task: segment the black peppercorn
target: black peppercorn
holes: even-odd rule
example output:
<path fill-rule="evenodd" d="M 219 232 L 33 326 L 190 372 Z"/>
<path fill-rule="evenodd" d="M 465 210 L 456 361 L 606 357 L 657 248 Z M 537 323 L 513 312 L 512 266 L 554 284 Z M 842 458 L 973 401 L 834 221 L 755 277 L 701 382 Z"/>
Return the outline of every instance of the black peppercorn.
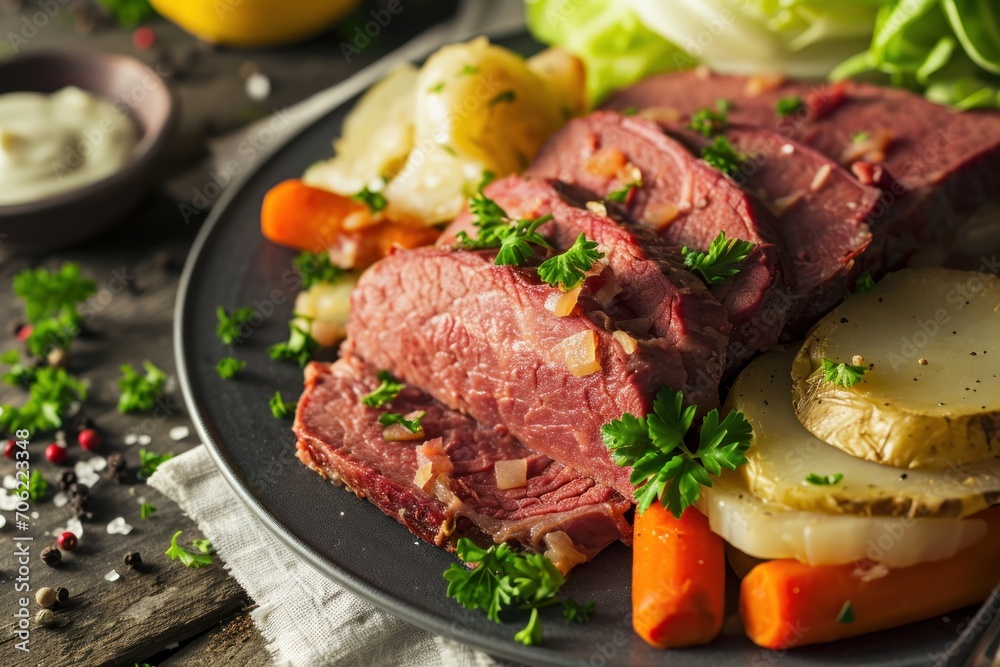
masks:
<path fill-rule="evenodd" d="M 141 556 L 139 552 L 128 552 L 124 558 L 124 562 L 126 566 L 132 569 L 139 569 L 142 565 L 142 561 Z"/>
<path fill-rule="evenodd" d="M 77 483 L 78 478 L 75 472 L 70 469 L 62 471 L 57 481 L 58 488 L 62 491 L 68 492 L 71 486 Z"/>
<path fill-rule="evenodd" d="M 75 482 L 68 487 L 67 492 L 71 499 L 74 498 L 79 498 L 85 500 L 90 499 L 90 487 L 82 482 Z"/>
<path fill-rule="evenodd" d="M 57 601 L 61 603 L 67 601 L 70 597 L 69 591 L 64 587 L 60 587 L 56 589 Z"/>
<path fill-rule="evenodd" d="M 124 456 L 119 452 L 115 452 L 106 457 L 106 474 L 109 479 L 116 481 L 121 481 L 125 471 L 125 463 Z"/>
<path fill-rule="evenodd" d="M 61 561 L 61 551 L 55 546 L 48 546 L 41 553 L 41 560 L 47 565 L 54 567 Z"/>

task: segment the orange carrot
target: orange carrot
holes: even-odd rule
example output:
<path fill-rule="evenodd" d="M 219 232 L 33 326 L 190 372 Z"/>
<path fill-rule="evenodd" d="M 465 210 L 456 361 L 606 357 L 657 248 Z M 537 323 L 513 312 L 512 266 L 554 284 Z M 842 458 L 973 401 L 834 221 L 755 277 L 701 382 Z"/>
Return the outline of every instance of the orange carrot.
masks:
<path fill-rule="evenodd" d="M 706 517 L 694 508 L 688 508 L 678 521 L 659 503 L 654 503 L 644 513 L 636 515 L 634 530 L 632 594 L 633 628 L 648 643 L 659 648 L 690 646 L 708 643 L 720 632 L 723 621 L 725 590 L 725 561 L 723 540 L 710 530 Z"/>
<path fill-rule="evenodd" d="M 809 566 L 794 560 L 775 560 L 758 565 L 741 581 L 740 614 L 750 640 L 765 648 L 780 649 L 855 636 L 928 618 L 985 600 L 1000 579 L 1000 507 L 977 515 L 987 520 L 990 529 L 986 537 L 947 560 L 920 564 L 890 571 L 883 576 L 865 581 L 858 575 L 856 565 Z"/>
<path fill-rule="evenodd" d="M 438 230 L 427 226 L 403 224 L 385 220 L 373 220 L 366 204 L 323 189 L 311 187 L 296 179 L 289 179 L 275 186 L 265 196 L 261 213 L 261 222 L 263 235 L 273 242 L 301 250 L 316 252 L 331 250 L 338 264 L 346 267 L 363 268 L 384 257 L 396 246 L 411 248 L 433 243 L 439 235 Z"/>

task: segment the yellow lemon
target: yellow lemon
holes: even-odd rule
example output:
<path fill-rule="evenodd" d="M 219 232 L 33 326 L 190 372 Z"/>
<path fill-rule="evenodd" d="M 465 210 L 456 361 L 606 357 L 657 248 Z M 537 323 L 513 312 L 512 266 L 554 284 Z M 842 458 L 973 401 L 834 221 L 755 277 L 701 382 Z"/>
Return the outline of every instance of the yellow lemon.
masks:
<path fill-rule="evenodd" d="M 150 0 L 153 7 L 163 16 L 198 37 L 211 42 L 239 46 L 255 46 L 274 45 L 293 42 L 318 33 L 353 9 L 359 0 L 285 0 L 278 2 L 271 0 Z"/>

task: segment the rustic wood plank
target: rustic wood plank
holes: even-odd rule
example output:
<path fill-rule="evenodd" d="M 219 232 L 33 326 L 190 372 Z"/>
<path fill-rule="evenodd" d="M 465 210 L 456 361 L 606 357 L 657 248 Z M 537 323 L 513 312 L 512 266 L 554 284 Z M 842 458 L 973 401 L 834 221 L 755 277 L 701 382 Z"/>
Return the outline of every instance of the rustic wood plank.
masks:
<path fill-rule="evenodd" d="M 243 612 L 196 639 L 165 661 L 160 662 L 159 667 L 203 667 L 208 664 L 217 667 L 269 667 L 274 664 L 263 638 L 256 629 L 248 613 Z"/>

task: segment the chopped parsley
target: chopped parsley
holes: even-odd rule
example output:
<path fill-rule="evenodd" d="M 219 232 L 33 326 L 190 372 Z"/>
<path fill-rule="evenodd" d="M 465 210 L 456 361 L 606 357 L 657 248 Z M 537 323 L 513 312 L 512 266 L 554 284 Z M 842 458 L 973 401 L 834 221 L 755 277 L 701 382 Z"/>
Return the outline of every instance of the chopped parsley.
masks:
<path fill-rule="evenodd" d="M 0 427 L 10 432 L 24 429 L 34 432 L 43 432 L 54 431 L 63 425 L 62 417 L 73 402 L 85 400 L 87 395 L 87 387 L 85 383 L 67 373 L 64 368 L 42 367 L 33 372 L 33 380 L 29 389 L 29 396 L 26 402 L 18 408 L 10 405 L 0 405 Z"/>
<path fill-rule="evenodd" d="M 532 246 L 550 247 L 547 241 L 536 231 L 538 227 L 552 219 L 552 215 L 550 214 L 531 220 L 519 220 L 502 238 L 499 251 L 494 261 L 495 265 L 523 266 L 530 257 L 534 256 L 535 250 Z"/>
<path fill-rule="evenodd" d="M 180 560 L 184 566 L 194 568 L 198 568 L 212 564 L 213 560 L 211 554 L 199 551 L 195 552 L 189 551 L 178 544 L 178 539 L 183 531 L 178 531 L 172 536 L 170 546 L 164 554 L 172 560 Z"/>
<path fill-rule="evenodd" d="M 541 263 L 537 269 L 539 277 L 548 284 L 554 286 L 561 286 L 564 291 L 572 290 L 583 282 L 586 274 L 596 262 L 604 257 L 604 253 L 597 250 L 598 243 L 587 239 L 582 232 L 571 247 L 563 253 L 554 256 Z"/>
<path fill-rule="evenodd" d="M 623 116 L 635 116 L 638 112 L 638 108 L 631 106 L 624 109 L 620 112 Z"/>
<path fill-rule="evenodd" d="M 140 506 L 140 519 L 144 520 L 149 518 L 151 515 L 157 511 L 157 508 L 146 502 L 142 502 Z"/>
<path fill-rule="evenodd" d="M 385 427 L 395 424 L 399 424 L 412 433 L 417 434 L 421 432 L 422 428 L 421 422 L 426 413 L 425 411 L 418 411 L 412 419 L 407 419 L 404 415 L 397 413 L 383 413 L 378 419 L 379 424 Z"/>
<path fill-rule="evenodd" d="M 308 330 L 300 327 L 294 319 L 289 323 L 290 335 L 288 341 L 273 345 L 268 348 L 268 355 L 272 360 L 281 361 L 295 361 L 300 367 L 304 367 L 309 361 L 312 354 L 320 346 Z"/>
<path fill-rule="evenodd" d="M 274 417 L 280 419 L 286 419 L 294 415 L 297 405 L 297 401 L 288 402 L 284 401 L 280 391 L 276 391 L 275 395 L 269 400 L 269 406 Z"/>
<path fill-rule="evenodd" d="M 805 481 L 810 484 L 821 486 L 830 486 L 838 484 L 843 478 L 843 473 L 837 473 L 830 475 L 820 475 L 815 473 L 811 473 L 806 476 Z"/>
<path fill-rule="evenodd" d="M 456 235 L 461 249 L 472 250 L 485 249 L 498 247 L 505 236 L 511 233 L 513 226 L 506 213 L 495 201 L 485 196 L 481 190 L 485 186 L 481 184 L 478 193 L 469 200 L 469 208 L 472 215 L 472 224 L 477 230 L 476 237 L 470 237 L 463 230 Z M 492 176 L 491 172 L 487 172 L 484 176 L 484 183 L 488 183 Z"/>
<path fill-rule="evenodd" d="M 38 469 L 32 469 L 26 486 L 28 495 L 31 500 L 38 500 L 43 499 L 49 488 L 49 483 L 44 477 Z"/>
<path fill-rule="evenodd" d="M 778 99 L 775 105 L 776 115 L 781 118 L 785 118 L 797 112 L 803 105 L 803 100 L 797 96 L 793 96 L 789 97 Z"/>
<path fill-rule="evenodd" d="M 825 358 L 822 363 L 822 372 L 825 381 L 833 383 L 845 388 L 849 388 L 862 381 L 864 375 L 869 369 L 864 366 L 852 365 L 845 363 L 839 363 L 831 359 Z"/>
<path fill-rule="evenodd" d="M 50 272 L 44 268 L 28 269 L 20 272 L 13 279 L 13 292 L 24 301 L 25 313 L 30 324 L 37 324 L 45 319 L 70 316 L 78 323 L 77 305 L 93 295 L 96 287 L 94 281 L 82 277 L 79 265 L 66 261 L 57 272 Z"/>
<path fill-rule="evenodd" d="M 701 149 L 701 157 L 710 165 L 728 176 L 733 177 L 740 171 L 746 159 L 745 155 L 737 152 L 726 137 L 718 136 L 712 144 Z"/>
<path fill-rule="evenodd" d="M 378 373 L 377 377 L 380 382 L 379 386 L 371 392 L 363 396 L 360 400 L 361 404 L 367 407 L 377 408 L 381 407 L 392 400 L 407 386 L 394 377 L 390 371 L 383 370 Z"/>
<path fill-rule="evenodd" d="M 867 141 L 870 137 L 869 133 L 865 131 L 860 131 L 851 134 L 851 139 L 852 143 L 861 143 Z"/>
<path fill-rule="evenodd" d="M 19 386 L 27 388 L 34 382 L 37 374 L 37 369 L 33 367 L 22 364 L 20 360 L 20 354 L 17 349 L 12 349 L 0 356 L 0 362 L 9 365 L 10 369 L 2 376 L 5 383 L 14 386 Z"/>
<path fill-rule="evenodd" d="M 847 600 L 842 607 L 835 621 L 840 624 L 849 624 L 854 623 L 856 619 L 854 611 L 850 600 Z"/>
<path fill-rule="evenodd" d="M 231 379 L 234 377 L 246 367 L 246 362 L 232 357 L 227 357 L 222 359 L 217 363 L 216 368 L 219 377 L 223 379 Z"/>
<path fill-rule="evenodd" d="M 153 475 L 161 464 L 174 457 L 173 453 L 156 454 L 143 448 L 139 450 L 140 467 L 139 474 L 141 478 L 147 479 Z"/>
<path fill-rule="evenodd" d="M 664 388 L 659 391 L 654 402 L 652 414 L 641 418 L 627 414 L 602 426 L 602 436 L 614 462 L 620 466 L 632 466 L 631 483 L 636 486 L 637 510 L 642 513 L 657 499 L 677 518 L 700 497 L 700 486 L 712 486 L 710 475 L 718 475 L 723 467 L 732 470 L 747 462 L 745 454 L 751 444 L 752 428 L 741 412 L 730 412 L 720 421 L 718 410 L 714 409 L 705 415 L 700 427 L 697 447 L 692 447 L 687 443 L 696 412 L 695 406 L 684 407 L 683 393 Z"/>
<path fill-rule="evenodd" d="M 458 76 L 465 76 L 477 74 L 479 71 L 478 67 L 472 65 L 466 64 L 458 71 Z"/>
<path fill-rule="evenodd" d="M 435 94 L 439 93 L 443 91 L 445 87 L 445 82 L 441 82 L 429 88 L 427 92 L 432 93 L 430 94 Z"/>
<path fill-rule="evenodd" d="M 384 195 L 380 192 L 372 192 L 367 185 L 362 190 L 351 197 L 354 200 L 366 205 L 371 213 L 377 213 L 385 209 L 388 203 Z"/>
<path fill-rule="evenodd" d="M 626 203 L 632 190 L 635 189 L 642 188 L 643 184 L 641 178 L 627 183 L 626 183 L 619 188 L 611 191 L 606 195 L 605 200 L 617 203 Z"/>
<path fill-rule="evenodd" d="M 294 261 L 294 265 L 302 280 L 302 287 L 307 289 L 317 284 L 331 284 L 337 282 L 344 274 L 343 269 L 332 263 L 328 253 L 320 253 L 302 252 Z"/>
<path fill-rule="evenodd" d="M 125 364 L 120 367 L 123 376 L 117 380 L 117 385 L 121 392 L 118 402 L 118 410 L 123 413 L 144 412 L 151 411 L 155 406 L 158 399 L 162 397 L 167 380 L 167 375 L 148 360 L 143 362 L 144 376 L 139 373 L 131 364 Z"/>
<path fill-rule="evenodd" d="M 484 550 L 467 538 L 460 538 L 456 549 L 458 557 L 468 565 L 476 565 L 472 569 L 453 562 L 443 575 L 448 582 L 447 595 L 468 609 L 484 611 L 489 619 L 497 623 L 501 622 L 500 613 L 510 608 L 529 609 L 533 612 L 527 626 L 516 635 L 518 642 L 536 644 L 541 641 L 541 626 L 536 609 L 557 603 L 556 593 L 566 580 L 552 562 L 542 554 L 516 553 L 505 543 Z"/>
<path fill-rule="evenodd" d="M 192 545 L 200 552 L 204 554 L 213 554 L 215 551 L 214 547 L 211 542 L 207 539 L 192 539 Z"/>
<path fill-rule="evenodd" d="M 256 313 L 253 308 L 247 307 L 237 308 L 230 315 L 223 306 L 219 306 L 217 309 L 218 326 L 216 332 L 218 337 L 223 344 L 228 345 L 233 345 L 243 342 L 244 336 L 241 332 L 242 328 L 249 325 L 252 318 Z"/>
<path fill-rule="evenodd" d="M 593 600 L 582 604 L 577 603 L 571 596 L 562 602 L 562 612 L 564 617 L 568 622 L 582 624 L 587 623 L 596 610 L 596 604 Z"/>
<path fill-rule="evenodd" d="M 733 106 L 734 106 L 732 100 L 721 98 L 715 101 L 715 105 L 719 112 L 726 113 L 732 110 Z"/>
<path fill-rule="evenodd" d="M 684 265 L 693 273 L 697 275 L 708 285 L 719 284 L 726 278 L 739 273 L 739 266 L 755 247 L 755 243 L 734 238 L 728 238 L 723 230 L 712 242 L 707 252 L 703 253 L 684 246 L 681 251 L 684 258 Z"/>
<path fill-rule="evenodd" d="M 726 105 L 721 105 L 717 102 L 715 111 L 707 107 L 696 110 L 691 116 L 687 128 L 695 131 L 708 138 L 710 138 L 724 131 L 728 124 L 727 113 L 730 108 Z"/>
<path fill-rule="evenodd" d="M 500 93 L 490 100 L 488 104 L 492 107 L 500 103 L 513 103 L 516 99 L 516 94 L 514 90 L 507 90 Z"/>
<path fill-rule="evenodd" d="M 855 283 L 855 293 L 866 293 L 870 292 L 875 288 L 876 284 L 867 270 L 856 278 Z"/>

